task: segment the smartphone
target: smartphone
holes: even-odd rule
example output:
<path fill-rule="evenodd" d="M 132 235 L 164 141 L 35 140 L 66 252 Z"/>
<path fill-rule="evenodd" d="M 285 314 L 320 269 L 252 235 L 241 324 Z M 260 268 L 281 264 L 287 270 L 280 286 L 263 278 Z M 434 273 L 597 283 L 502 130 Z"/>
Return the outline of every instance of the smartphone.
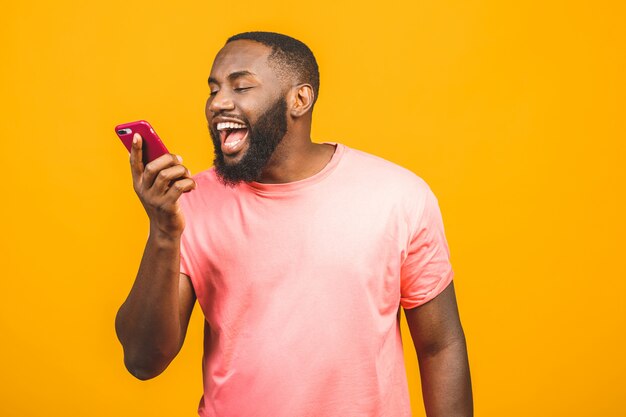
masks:
<path fill-rule="evenodd" d="M 142 156 L 144 165 L 164 154 L 169 153 L 169 152 L 152 127 L 147 121 L 143 120 L 117 125 L 115 128 L 116 133 L 129 152 L 131 152 L 132 144 L 132 140 L 135 133 L 139 133 L 142 138 Z"/>

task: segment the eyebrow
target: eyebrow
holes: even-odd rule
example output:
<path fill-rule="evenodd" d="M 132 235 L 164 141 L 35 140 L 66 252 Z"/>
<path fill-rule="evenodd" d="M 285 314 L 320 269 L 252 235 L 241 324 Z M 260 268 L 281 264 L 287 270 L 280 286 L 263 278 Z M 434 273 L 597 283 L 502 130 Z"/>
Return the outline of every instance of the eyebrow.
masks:
<path fill-rule="evenodd" d="M 250 71 L 246 70 L 242 70 L 238 71 L 235 71 L 231 73 L 227 76 L 228 80 L 232 82 L 233 81 L 239 78 L 245 77 L 248 76 L 253 76 L 257 75 Z M 219 84 L 219 83 L 215 78 L 211 77 L 208 78 L 208 83 L 210 84 L 212 83 Z"/>

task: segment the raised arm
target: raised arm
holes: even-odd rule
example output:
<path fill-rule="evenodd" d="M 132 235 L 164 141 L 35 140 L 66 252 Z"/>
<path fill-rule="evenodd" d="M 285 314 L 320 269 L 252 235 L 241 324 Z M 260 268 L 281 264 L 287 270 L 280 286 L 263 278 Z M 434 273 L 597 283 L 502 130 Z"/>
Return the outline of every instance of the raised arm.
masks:
<path fill-rule="evenodd" d="M 433 299 L 422 305 L 412 309 L 404 310 L 418 357 L 423 396 L 427 417 L 466 417 L 473 416 L 473 402 L 469 366 L 465 338 L 459 317 L 453 283 L 452 281 L 446 289 Z"/>
<path fill-rule="evenodd" d="M 166 154 L 143 166 L 141 152 L 141 138 L 136 136 L 131 151 L 130 160 L 134 188 L 150 219 L 150 233 L 135 281 L 127 298 L 118 311 L 115 323 L 116 331 L 124 350 L 124 362 L 130 373 L 143 380 L 155 377 L 164 370 L 177 354 L 182 346 L 195 300 L 195 295 L 188 277 L 180 272 L 180 240 L 185 224 L 178 200 L 182 194 L 195 188 L 195 183 L 179 158 L 171 154 Z"/>

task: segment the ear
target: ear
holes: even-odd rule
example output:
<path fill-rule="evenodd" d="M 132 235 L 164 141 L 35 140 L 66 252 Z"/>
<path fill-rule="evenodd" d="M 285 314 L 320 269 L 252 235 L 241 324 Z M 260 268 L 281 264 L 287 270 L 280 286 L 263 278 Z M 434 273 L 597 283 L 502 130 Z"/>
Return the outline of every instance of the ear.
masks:
<path fill-rule="evenodd" d="M 296 118 L 301 116 L 305 114 L 310 110 L 313 105 L 314 99 L 314 94 L 312 86 L 308 84 L 301 84 L 292 88 L 290 93 L 291 97 L 290 104 L 290 112 L 291 116 Z"/>

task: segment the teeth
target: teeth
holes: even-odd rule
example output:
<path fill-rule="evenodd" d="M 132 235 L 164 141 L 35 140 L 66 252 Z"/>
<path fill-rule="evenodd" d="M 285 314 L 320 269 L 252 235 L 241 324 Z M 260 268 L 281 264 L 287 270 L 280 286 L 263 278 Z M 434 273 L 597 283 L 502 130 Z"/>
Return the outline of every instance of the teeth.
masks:
<path fill-rule="evenodd" d="M 241 129 L 245 128 L 245 125 L 237 123 L 229 122 L 222 122 L 217 124 L 217 130 L 232 129 Z"/>
<path fill-rule="evenodd" d="M 239 140 L 225 144 L 228 147 L 232 148 L 236 146 L 240 141 L 241 143 L 241 140 Z"/>

